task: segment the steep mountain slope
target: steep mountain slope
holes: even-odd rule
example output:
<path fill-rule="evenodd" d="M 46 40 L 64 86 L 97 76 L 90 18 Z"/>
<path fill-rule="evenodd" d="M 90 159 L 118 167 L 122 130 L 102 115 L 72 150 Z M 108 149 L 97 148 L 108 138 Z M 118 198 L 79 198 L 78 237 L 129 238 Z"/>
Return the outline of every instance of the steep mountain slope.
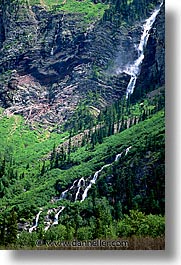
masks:
<path fill-rule="evenodd" d="M 101 22 L 99 17 L 103 15 L 103 10 L 108 8 L 108 4 L 97 3 L 96 5 L 89 0 L 82 1 L 82 10 L 75 8 L 79 6 L 79 2 L 75 1 L 74 6 L 76 13 L 72 13 L 71 7 L 65 8 L 66 4 L 59 7 L 54 11 L 50 11 L 46 5 L 41 6 L 39 1 L 15 1 L 1 0 L 1 29 L 2 35 L 1 39 L 0 66 L 1 77 L 0 98 L 1 106 L 6 108 L 6 113 L 16 113 L 23 114 L 30 122 L 37 121 L 47 126 L 53 126 L 54 122 L 61 125 L 71 117 L 79 102 L 85 99 L 90 92 L 98 99 L 92 104 L 99 109 L 111 103 L 124 95 L 130 78 L 127 74 L 123 72 L 116 74 L 117 63 L 119 58 L 123 66 L 133 61 L 137 55 L 134 47 L 138 44 L 140 38 L 142 22 L 140 22 L 141 17 L 146 18 L 145 12 L 140 14 L 139 20 L 133 17 L 129 19 L 122 17 L 122 21 L 116 22 L 116 17 L 118 14 L 116 7 L 112 4 L 116 13 L 109 18 L 106 12 Z M 120 17 L 126 6 L 120 3 Z M 163 62 L 162 60 L 159 72 L 163 77 L 162 68 Z M 155 56 L 158 58 L 163 51 L 162 48 Z M 138 15 L 140 8 L 133 12 Z M 152 32 L 153 38 L 156 33 Z M 145 10 L 147 6 L 144 2 Z"/>
<path fill-rule="evenodd" d="M 147 248 L 164 248 L 165 181 L 164 177 L 165 161 L 164 153 L 165 135 L 164 115 L 165 111 L 164 38 L 164 2 L 155 0 L 97 0 L 0 0 L 0 245 L 10 247 L 35 247 L 38 239 L 44 245 L 48 242 L 67 240 L 85 240 L 104 239 L 109 240 L 132 236 L 157 238 L 155 245 Z"/>
<path fill-rule="evenodd" d="M 150 34 L 146 50 L 145 51 L 145 57 L 141 68 L 141 72 L 136 86 L 134 97 L 141 93 L 142 94 L 147 93 L 147 92 L 152 90 L 157 87 L 165 84 L 165 17 L 164 8 L 161 8 L 160 13 L 159 13 L 157 18 L 151 31 Z"/>
<path fill-rule="evenodd" d="M 37 208 L 45 205 L 50 201 L 52 196 L 56 194 L 56 189 L 60 194 L 64 189 L 65 186 L 73 180 L 88 176 L 98 169 L 103 165 L 114 161 L 116 155 L 126 148 L 130 146 L 132 147 L 127 157 L 125 156 L 117 162 L 113 168 L 113 172 L 109 171 L 108 180 L 113 189 L 113 185 L 117 185 L 115 181 L 111 184 L 114 178 L 109 176 L 112 174 L 118 177 L 120 169 L 122 175 L 125 169 L 127 176 L 122 177 L 128 180 L 132 173 L 139 187 L 141 179 L 139 178 L 147 178 L 149 175 L 149 181 L 151 181 L 151 176 L 156 177 L 160 176 L 160 185 L 164 184 L 163 180 L 164 172 L 164 138 L 164 122 L 163 118 L 165 113 L 161 112 L 151 118 L 136 125 L 116 135 L 106 138 L 103 144 L 97 145 L 95 149 L 90 150 L 83 147 L 72 153 L 70 158 L 71 164 L 70 169 L 63 170 L 59 169 L 59 166 L 55 166 L 56 170 L 54 169 L 50 170 L 48 164 L 42 176 L 40 171 L 35 179 L 35 177 L 33 173 L 32 178 L 30 178 L 32 169 L 27 169 L 24 177 L 15 175 L 11 179 L 12 173 L 11 173 L 9 185 L 9 192 L 5 194 L 4 198 L 1 203 L 6 205 L 8 199 L 9 206 L 17 205 L 19 218 L 23 209 L 27 212 L 25 216 L 28 216 L 27 202 L 31 209 L 30 216 L 35 213 Z M 108 195 L 105 189 L 106 182 L 106 176 L 105 179 L 105 185 L 99 186 L 99 180 L 98 183 L 98 187 L 102 196 Z M 160 168 L 162 176 L 152 172 L 152 169 L 157 168 L 159 164 L 163 168 Z M 59 181 L 60 188 L 53 188 L 57 180 Z M 140 186 L 144 193 L 148 191 L 142 186 Z M 164 190 L 160 190 L 162 199 L 164 200 L 163 194 Z M 146 210 L 155 212 L 154 207 Z M 113 191 L 119 196 L 117 192 L 114 188 Z M 163 211 L 164 210 L 161 206 L 159 210 Z M 9 178 L 7 174 L 5 178 Z M 120 185 L 124 185 L 120 181 Z M 140 191 L 136 192 L 140 195 Z M 15 165 L 16 167 L 16 161 L 14 161 Z"/>

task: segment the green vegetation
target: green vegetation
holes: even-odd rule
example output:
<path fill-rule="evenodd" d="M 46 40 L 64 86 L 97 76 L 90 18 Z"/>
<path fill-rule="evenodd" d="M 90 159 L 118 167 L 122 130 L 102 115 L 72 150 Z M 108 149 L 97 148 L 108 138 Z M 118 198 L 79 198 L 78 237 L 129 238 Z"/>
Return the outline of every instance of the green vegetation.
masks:
<path fill-rule="evenodd" d="M 37 124 L 28 124 L 23 117 L 16 115 L 4 114 L 4 109 L 0 109 L 0 247 L 5 248 L 36 248 L 36 241 L 41 239 L 45 246 L 48 241 L 105 239 L 110 240 L 121 238 L 164 238 L 165 222 L 165 137 L 164 86 L 153 91 L 151 86 L 144 89 L 138 88 L 127 101 L 124 97 L 101 111 L 96 107 L 101 100 L 101 91 L 88 91 L 86 99 L 79 103 L 71 119 L 59 128 L 55 127 L 53 131 L 49 129 L 44 129 Z M 14 0 L 11 7 L 7 12 L 14 8 L 14 4 L 41 5 L 50 12 L 79 13 L 87 23 L 100 18 L 104 21 L 115 22 L 118 27 L 123 23 L 131 23 L 137 18 L 143 19 L 155 5 L 156 0 L 151 1 L 147 9 L 147 0 L 126 0 L 98 1 L 85 0 L 79 1 L 68 0 L 64 1 L 52 0 L 24 0 L 20 1 Z M 102 70 L 95 64 L 92 69 L 92 79 L 99 80 Z M 92 185 L 85 200 L 81 201 L 82 195 L 88 182 Z M 1 76 L 1 81 L 7 83 L 11 73 L 9 69 Z M 35 223 L 37 213 L 40 213 L 38 225 L 32 233 L 27 232 Z M 61 206 L 65 207 L 59 217 L 59 223 L 54 225 L 55 217 Z M 98 174 L 96 182 L 91 181 L 96 171 Z M 45 231 L 47 221 L 54 224 Z M 65 197 L 61 195 L 65 190 L 69 190 Z M 79 183 L 80 178 L 83 178 L 83 184 Z M 119 159 L 114 159 L 119 154 Z M 77 181 L 77 186 L 72 185 Z"/>
<path fill-rule="evenodd" d="M 154 238 L 163 237 L 164 233 L 165 226 L 165 222 L 164 217 L 160 216 L 152 215 L 146 215 L 139 211 L 131 210 L 128 215 L 124 215 L 122 219 L 121 219 L 116 222 L 111 218 L 110 210 L 107 205 L 104 199 L 98 202 L 99 203 L 95 209 L 93 209 L 97 211 L 97 220 L 92 218 L 89 226 L 83 225 L 83 220 L 75 208 L 70 214 L 75 214 L 74 219 L 74 224 L 77 220 L 79 227 L 74 227 L 69 221 L 69 225 L 60 224 L 57 226 L 52 228 L 45 233 L 42 234 L 42 230 L 40 229 L 35 233 L 30 233 L 23 231 L 19 236 L 17 240 L 16 235 L 17 231 L 15 227 L 16 220 L 15 213 L 11 212 L 11 219 L 9 215 L 6 220 L 6 224 L 2 225 L 0 243 L 7 247 L 20 249 L 23 248 L 32 248 L 41 247 L 45 248 L 50 247 L 56 248 L 56 241 L 58 246 L 60 246 L 60 242 L 73 240 L 75 239 L 79 241 L 98 239 L 110 240 L 114 240 L 120 238 L 127 239 L 134 236 L 138 238 L 143 237 L 147 237 Z M 37 247 L 37 240 L 41 241 L 41 245 Z M 130 243 L 128 239 L 128 248 Z M 8 245 L 9 241 L 12 244 Z M 7 230 L 4 229 L 7 227 Z M 66 250 L 66 244 L 65 247 Z"/>
<path fill-rule="evenodd" d="M 163 108 L 165 99 L 164 92 L 164 86 L 159 90 L 154 92 L 157 94 L 153 97 L 143 97 L 137 96 L 134 102 L 131 97 L 127 102 L 124 98 L 107 107 L 101 112 L 96 111 L 96 106 L 101 98 L 98 93 L 88 92 L 87 99 L 79 103 L 75 112 L 72 118 L 64 124 L 64 130 L 72 130 L 74 134 L 76 134 L 81 131 L 85 129 L 89 129 L 94 126 L 98 126 L 97 134 L 102 134 L 102 137 L 108 136 L 132 126 L 140 121 L 145 119 L 149 117 L 154 113 L 155 113 Z M 131 104 L 129 103 L 133 101 L 135 104 Z"/>
<path fill-rule="evenodd" d="M 50 11 L 56 11 L 56 12 L 60 11 L 64 11 L 68 13 L 78 13 L 83 15 L 85 20 L 88 22 L 93 21 L 96 19 L 101 19 L 105 11 L 108 7 L 108 4 L 103 4 L 102 2 L 94 3 L 93 1 L 89 0 L 84 0 L 80 1 L 76 0 L 30 0 L 28 1 L 30 5 L 41 5 Z"/>
<path fill-rule="evenodd" d="M 139 212 L 134 210 L 130 210 L 129 215 L 124 215 L 124 218 L 120 221 L 118 223 L 118 230 L 119 236 L 124 236 L 128 237 L 132 235 L 141 236 L 148 236 L 155 237 L 164 235 L 165 229 L 165 218 L 160 215 L 151 215 L 153 214 L 146 215 L 141 212 Z"/>
<path fill-rule="evenodd" d="M 2 199 L 0 203 L 1 211 L 0 219 L 2 224 L 2 231 L 4 245 L 9 245 L 10 241 L 6 237 L 3 228 L 7 226 L 6 216 L 11 216 L 12 211 L 16 213 L 16 222 L 32 224 L 32 219 L 41 208 L 43 212 L 39 221 L 37 232 L 30 234 L 24 231 L 18 239 L 18 246 L 24 246 L 35 247 L 35 239 L 53 240 L 76 239 L 81 240 L 98 238 L 113 239 L 118 237 L 143 236 L 157 237 L 164 234 L 164 160 L 164 95 L 163 89 L 161 89 L 134 104 L 121 100 L 99 113 L 93 124 L 91 119 L 82 119 L 82 125 L 78 126 L 74 122 L 74 131 L 59 134 L 37 127 L 33 129 L 27 125 L 22 117 L 15 115 L 8 118 L 3 116 L 3 112 L 1 108 L 0 131 L 1 142 L 0 151 L 1 155 L 0 162 L 0 195 Z M 104 165 L 114 161 L 116 154 L 123 152 L 128 146 L 132 146 L 129 154 L 102 171 L 96 183 L 89 191 L 88 198 L 83 202 L 75 202 L 71 199 L 60 201 L 51 200 L 73 184 L 74 179 L 86 178 L 92 175 Z M 60 225 L 51 228 L 45 234 L 44 227 L 44 218 L 48 209 L 60 207 L 62 204 L 66 206 L 60 220 Z M 81 147 L 74 145 L 74 135 L 86 128 L 90 128 L 82 139 Z M 79 106 L 79 111 L 77 118 L 85 113 L 85 104 Z M 57 150 L 56 147 L 66 140 L 67 142 L 67 149 L 63 146 Z M 52 150 L 51 154 L 45 161 L 44 156 Z M 90 126 L 97 126 L 96 130 L 92 131 Z"/>
<path fill-rule="evenodd" d="M 8 204 L 10 209 L 14 206 L 18 214 L 18 218 L 22 218 L 22 215 L 30 220 L 31 216 L 36 214 L 40 206 L 46 206 L 51 199 L 52 195 L 56 195 L 56 192 L 61 192 L 55 190 L 55 184 L 58 180 L 63 190 L 65 189 L 68 184 L 72 182 L 73 179 L 92 174 L 103 165 L 112 157 L 113 157 L 124 148 L 130 145 L 134 145 L 133 152 L 130 151 L 131 157 L 137 154 L 138 157 L 138 150 L 146 155 L 144 150 L 147 150 L 151 139 L 155 142 L 155 145 L 160 145 L 160 137 L 156 137 L 163 133 L 164 124 L 163 119 L 164 115 L 163 112 L 159 112 L 151 118 L 140 123 L 118 134 L 108 137 L 102 144 L 98 144 L 95 149 L 86 150 L 86 146 L 70 154 L 70 163 L 73 165 L 78 165 L 66 170 L 50 169 L 41 177 L 39 173 L 35 178 L 35 185 L 29 182 L 29 188 L 27 187 L 26 192 L 23 192 L 23 188 L 28 185 L 28 177 L 17 177 L 18 179 L 14 181 L 7 175 L 2 176 L 3 185 L 5 190 L 1 208 Z M 158 213 L 163 210 L 157 203 L 150 208 L 149 198 L 155 203 L 158 199 L 164 200 L 164 194 L 162 193 L 159 187 L 159 193 L 162 198 L 157 198 L 157 190 L 155 193 L 151 193 L 147 199 L 147 204 L 148 206 L 147 211 L 153 210 L 151 211 Z M 142 206 L 142 201 L 139 202 L 137 196 L 135 199 L 135 194 L 132 195 L 128 189 L 128 194 L 130 194 L 130 207 L 135 207 L 140 209 Z M 130 177 L 130 171 L 127 170 L 128 165 L 134 160 L 127 159 L 123 168 L 123 160 L 120 165 L 122 169 L 122 173 L 127 171 Z M 153 167 L 156 162 L 163 164 L 164 162 L 159 161 L 158 151 L 155 151 L 153 158 Z M 123 202 L 123 213 L 127 211 L 127 206 L 129 210 L 128 201 Z M 101 194 L 102 192 L 98 181 L 98 184 L 97 192 Z M 93 200 L 95 195 L 92 189 L 93 194 L 90 193 L 90 200 Z M 162 177 L 159 185 L 164 185 Z M 153 149 L 157 150 L 158 147 L 153 145 L 152 142 Z M 109 192 L 110 198 L 114 195 Z M 161 144 L 163 145 L 163 140 L 161 140 Z M 115 169 L 112 173 L 116 173 Z M 144 188 L 140 185 L 140 189 Z M 113 192 L 117 192 L 113 188 Z M 120 199 L 118 196 L 118 204 Z M 117 171 L 118 175 L 119 178 L 119 171 Z M 158 149 L 162 152 L 164 150 Z M 138 166 L 134 165 L 136 169 Z M 8 184 L 10 180 L 10 187 Z M 125 175 L 126 178 L 129 177 Z M 100 182 L 102 181 L 100 177 Z"/>
<path fill-rule="evenodd" d="M 126 24 L 132 24 L 135 20 L 144 19 L 149 15 L 150 11 L 154 9 L 154 8 L 158 2 L 157 0 L 151 0 L 149 4 L 147 0 L 114 0 L 110 1 L 110 8 L 106 10 L 103 16 L 103 21 L 109 21 L 113 22 L 117 25 Z"/>
<path fill-rule="evenodd" d="M 44 130 L 38 127 L 34 127 L 34 129 L 27 125 L 24 120 L 21 116 L 15 115 L 8 117 L 1 115 L 0 120 L 0 136 L 1 142 L 0 149 L 0 153 L 3 157 L 4 150 L 8 150 L 6 154 L 11 156 L 16 157 L 16 165 L 21 167 L 26 166 L 29 164 L 33 164 L 34 168 L 38 160 L 38 159 L 42 157 L 52 150 L 54 145 L 58 145 L 64 141 L 68 138 L 68 133 L 59 134 L 51 132 L 51 134 L 48 129 Z M 2 109 L 1 112 L 2 114 Z"/>

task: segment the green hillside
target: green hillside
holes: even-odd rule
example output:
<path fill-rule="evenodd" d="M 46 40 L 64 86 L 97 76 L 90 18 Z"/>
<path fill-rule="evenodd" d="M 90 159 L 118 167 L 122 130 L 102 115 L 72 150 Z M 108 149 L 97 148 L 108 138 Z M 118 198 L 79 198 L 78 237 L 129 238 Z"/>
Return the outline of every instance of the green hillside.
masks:
<path fill-rule="evenodd" d="M 99 249 L 164 249 L 165 238 L 165 103 L 164 18 L 164 3 L 158 0 L 5 0 L 0 0 L 0 249 L 75 249 L 71 242 L 80 242 L 76 249 L 94 249 L 85 243 L 105 241 L 105 246 L 94 247 Z"/>
<path fill-rule="evenodd" d="M 97 3 L 94 3 L 94 1 L 88 0 L 79 1 L 77 0 L 28 0 L 28 4 L 33 6 L 36 5 L 44 7 L 46 10 L 55 12 L 62 11 L 70 13 L 78 13 L 83 15 L 86 20 L 92 21 L 95 19 L 100 19 L 103 15 L 105 10 L 108 9 L 109 5 L 107 4 L 102 3 L 101 1 Z"/>
<path fill-rule="evenodd" d="M 99 204 L 105 204 L 105 211 L 109 211 L 110 219 L 106 226 L 112 225 L 112 218 L 119 221 L 120 217 L 129 213 L 130 208 L 148 214 L 164 214 L 164 111 L 162 110 L 151 115 L 148 119 L 141 121 L 137 124 L 114 135 L 104 138 L 102 144 L 97 143 L 93 148 L 88 144 L 71 152 L 69 157 L 64 162 L 64 166 L 51 166 L 52 160 L 45 162 L 43 171 L 43 162 L 39 160 L 45 153 L 52 149 L 53 143 L 59 144 L 67 136 L 52 133 L 47 137 L 48 132 L 38 132 L 30 129 L 23 123 L 23 119 L 18 116 L 7 118 L 1 118 L 1 128 L 5 125 L 9 127 L 9 132 L 6 136 L 1 129 L 2 139 L 4 140 L 1 146 L 1 155 L 3 152 L 3 148 L 10 150 L 16 159 L 12 157 L 12 161 L 1 159 L 1 173 L 5 163 L 4 175 L 1 175 L 1 196 L 4 194 L 1 202 L 1 209 L 6 209 L 4 213 L 13 209 L 17 212 L 17 220 L 32 223 L 32 217 L 36 215 L 40 208 L 44 210 L 44 217 L 47 210 L 54 207 L 56 208 L 62 205 L 67 205 L 64 214 L 61 218 L 61 224 L 56 229 L 58 229 L 62 226 L 71 226 L 74 232 L 72 236 L 78 231 L 92 224 L 92 230 L 95 224 L 94 215 Z M 92 175 L 104 165 L 114 161 L 116 155 L 130 146 L 132 147 L 127 156 L 118 161 L 120 162 L 114 162 L 111 167 L 102 172 L 96 184 L 90 189 L 88 198 L 83 203 L 61 200 L 57 202 L 51 198 L 59 197 L 62 191 L 69 187 L 75 179 Z M 126 180 L 127 189 L 124 193 L 128 196 L 126 200 L 118 194 L 123 194 L 123 187 Z M 76 227 L 74 215 L 78 214 L 77 218 L 84 219 Z M 114 175 L 114 182 L 110 185 L 111 182 L 106 180 L 109 175 Z M 91 235 L 90 239 L 98 236 L 102 237 L 104 233 L 100 231 L 100 235 Z M 145 181 L 149 187 L 144 195 Z M 115 237 L 118 232 L 111 232 L 110 237 Z M 36 153 L 34 151 L 37 145 L 39 148 Z M 43 219 L 40 219 L 43 229 Z M 158 189 L 154 189 L 156 183 Z M 49 233 L 55 230 L 53 227 Z M 13 127 L 17 121 L 16 128 Z M 138 190 L 134 188 L 133 182 Z M 70 216 L 69 210 L 73 213 Z M 27 148 L 27 152 L 22 151 Z M 23 169 L 23 164 L 27 166 Z M 128 232 L 127 237 L 132 232 Z M 69 219 L 66 218 L 68 213 Z M 100 228 L 104 230 L 104 226 Z M 31 142 L 30 146 L 27 145 Z"/>

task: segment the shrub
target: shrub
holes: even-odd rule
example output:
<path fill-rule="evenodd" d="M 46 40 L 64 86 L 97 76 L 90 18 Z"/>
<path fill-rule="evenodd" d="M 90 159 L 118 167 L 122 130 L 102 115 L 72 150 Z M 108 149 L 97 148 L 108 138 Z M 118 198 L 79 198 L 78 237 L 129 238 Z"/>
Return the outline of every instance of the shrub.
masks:
<path fill-rule="evenodd" d="M 117 230 L 118 236 L 126 236 L 128 237 L 133 235 L 140 236 L 147 236 L 156 237 L 164 235 L 165 227 L 165 218 L 160 215 L 155 215 L 149 214 L 151 215 L 146 215 L 143 213 L 136 210 L 136 211 L 131 209 L 129 215 L 124 215 L 124 218 L 120 221 L 118 222 L 118 226 Z"/>

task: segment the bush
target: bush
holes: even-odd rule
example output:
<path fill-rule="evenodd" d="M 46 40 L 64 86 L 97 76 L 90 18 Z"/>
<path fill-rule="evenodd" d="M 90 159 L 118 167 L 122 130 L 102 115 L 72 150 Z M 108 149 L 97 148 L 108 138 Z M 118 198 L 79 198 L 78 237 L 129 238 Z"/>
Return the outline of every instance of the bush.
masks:
<path fill-rule="evenodd" d="M 77 234 L 77 239 L 81 241 L 84 240 L 91 240 L 93 236 L 91 231 L 90 227 L 80 227 L 79 229 L 78 227 Z"/>
<path fill-rule="evenodd" d="M 61 241 L 66 240 L 67 234 L 67 230 L 65 226 L 61 224 L 56 227 L 53 227 L 45 233 L 44 238 L 45 240 L 52 241 L 52 242 L 55 241 Z"/>
<path fill-rule="evenodd" d="M 17 240 L 17 245 L 21 247 L 35 247 L 36 245 L 36 244 L 38 237 L 37 233 L 31 233 L 24 231 L 22 231 Z"/>
<path fill-rule="evenodd" d="M 128 237 L 133 235 L 138 236 L 147 236 L 156 237 L 164 235 L 165 227 L 165 218 L 160 215 L 155 215 L 149 214 L 151 215 L 146 215 L 143 213 L 136 210 L 130 210 L 130 211 L 129 215 L 124 215 L 124 217 L 120 222 L 119 220 L 117 230 L 118 236 L 124 236 Z"/>

